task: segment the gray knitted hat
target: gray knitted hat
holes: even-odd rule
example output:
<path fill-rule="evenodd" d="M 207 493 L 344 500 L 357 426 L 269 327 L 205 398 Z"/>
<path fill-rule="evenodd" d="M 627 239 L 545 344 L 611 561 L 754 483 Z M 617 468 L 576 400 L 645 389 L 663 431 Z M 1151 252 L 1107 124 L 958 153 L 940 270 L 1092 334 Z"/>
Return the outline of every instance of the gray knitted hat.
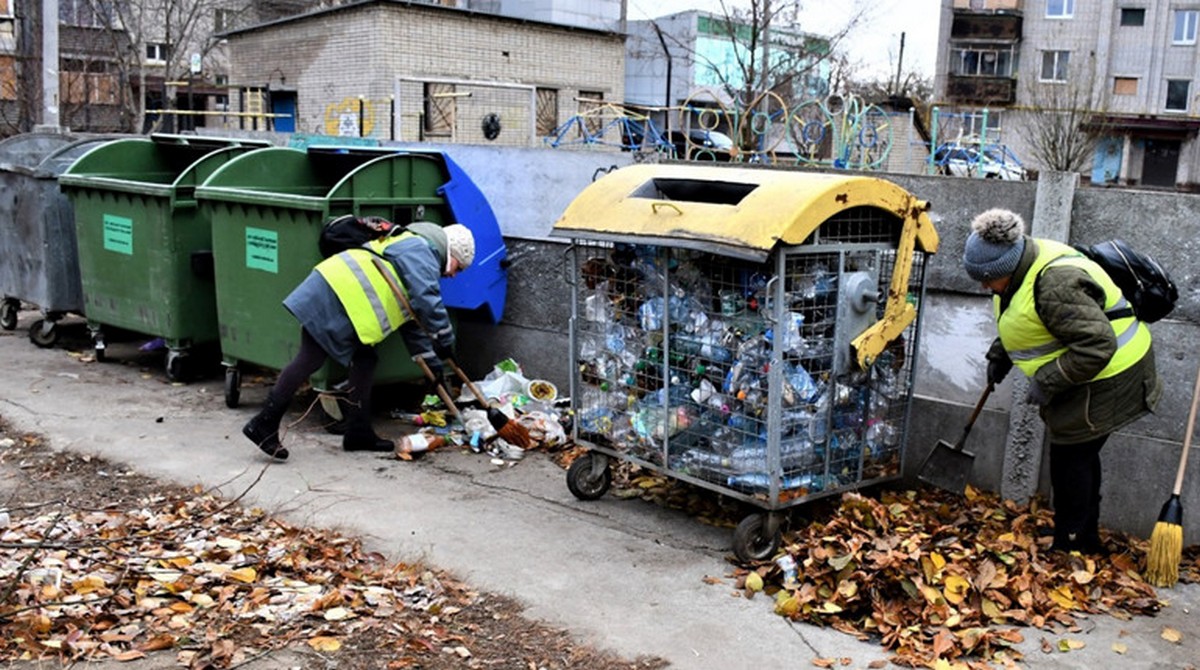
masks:
<path fill-rule="evenodd" d="M 980 213 L 971 223 L 972 231 L 965 244 L 963 264 L 968 275 L 976 281 L 987 281 L 1011 275 L 1015 271 L 1025 247 L 1025 223 L 1019 215 L 1009 210 L 996 208 Z"/>

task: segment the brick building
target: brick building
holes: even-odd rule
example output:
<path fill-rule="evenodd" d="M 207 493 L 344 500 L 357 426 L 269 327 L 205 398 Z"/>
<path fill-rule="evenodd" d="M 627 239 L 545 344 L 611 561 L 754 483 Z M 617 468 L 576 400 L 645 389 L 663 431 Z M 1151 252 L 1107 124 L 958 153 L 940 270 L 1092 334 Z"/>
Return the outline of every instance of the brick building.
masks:
<path fill-rule="evenodd" d="M 607 102 L 624 101 L 624 36 L 619 32 L 561 25 L 431 4 L 388 0 L 366 0 L 227 32 L 231 84 L 242 91 L 231 107 L 273 113 L 276 130 L 389 139 L 533 146 L 573 116 Z"/>

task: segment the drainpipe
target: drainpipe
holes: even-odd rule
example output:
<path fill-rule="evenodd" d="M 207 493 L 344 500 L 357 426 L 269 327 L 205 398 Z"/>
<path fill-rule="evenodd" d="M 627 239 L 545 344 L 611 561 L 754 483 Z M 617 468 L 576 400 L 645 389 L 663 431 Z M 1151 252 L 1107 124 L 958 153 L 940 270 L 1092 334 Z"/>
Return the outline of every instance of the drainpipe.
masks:
<path fill-rule="evenodd" d="M 671 96 L 671 90 L 673 59 L 665 40 L 661 30 L 656 22 L 652 20 L 651 24 L 657 35 L 667 60 L 666 81 L 665 100 L 664 105 L 665 109 L 664 113 L 666 138 L 670 141 L 671 123 L 671 114 L 670 109 L 672 105 Z M 643 144 L 645 139 L 643 135 Z"/>

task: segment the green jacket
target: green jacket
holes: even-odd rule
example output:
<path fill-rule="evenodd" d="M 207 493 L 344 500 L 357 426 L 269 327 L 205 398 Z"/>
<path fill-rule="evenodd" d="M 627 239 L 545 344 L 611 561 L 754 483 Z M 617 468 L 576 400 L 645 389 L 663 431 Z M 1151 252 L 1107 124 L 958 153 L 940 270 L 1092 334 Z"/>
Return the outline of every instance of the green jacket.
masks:
<path fill-rule="evenodd" d="M 1033 378 L 1051 400 L 1039 411 L 1053 442 L 1063 444 L 1081 443 L 1113 432 L 1154 410 L 1161 395 L 1162 385 L 1156 371 L 1153 345 L 1136 365 L 1112 377 L 1091 381 L 1106 365 L 1116 350 L 1116 340 L 1111 324 L 1103 312 L 1104 291 L 1083 270 L 1067 265 L 1047 267 L 1037 284 L 1035 298 L 1038 315 L 1046 327 L 1068 349 L 1059 358 L 1037 370 Z M 1028 237 L 1025 249 L 1001 302 L 1003 309 L 1023 282 L 1036 279 L 1028 272 L 1038 253 L 1037 240 Z M 1009 358 L 997 337 L 987 355 L 989 360 Z"/>

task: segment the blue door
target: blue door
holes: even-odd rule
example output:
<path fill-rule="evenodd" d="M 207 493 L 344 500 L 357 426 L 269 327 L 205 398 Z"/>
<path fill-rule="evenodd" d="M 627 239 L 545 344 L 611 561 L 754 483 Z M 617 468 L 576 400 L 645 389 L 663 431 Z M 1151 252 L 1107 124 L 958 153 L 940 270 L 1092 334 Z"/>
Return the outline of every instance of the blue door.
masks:
<path fill-rule="evenodd" d="M 278 132 L 295 132 L 296 122 L 296 92 L 281 92 L 271 91 L 271 113 L 279 115 L 286 115 L 273 117 L 273 129 Z"/>

